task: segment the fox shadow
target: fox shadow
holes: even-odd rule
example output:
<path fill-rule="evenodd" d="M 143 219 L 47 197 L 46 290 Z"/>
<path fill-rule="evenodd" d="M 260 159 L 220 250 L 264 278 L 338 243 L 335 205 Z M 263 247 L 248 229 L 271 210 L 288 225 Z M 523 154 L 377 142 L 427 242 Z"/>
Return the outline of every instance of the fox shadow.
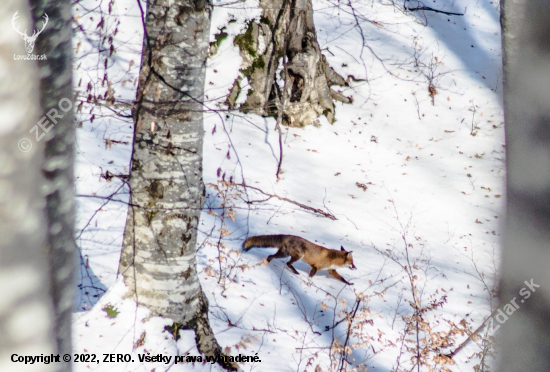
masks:
<path fill-rule="evenodd" d="M 298 272 L 298 274 L 293 273 L 287 266 L 288 258 L 273 258 L 264 269 L 270 269 L 271 284 L 278 288 L 282 297 L 289 297 L 293 304 L 297 306 L 297 315 L 304 324 L 309 324 L 311 330 L 315 335 L 315 343 L 322 345 L 334 345 L 334 341 L 337 337 L 343 344 L 350 330 L 342 315 L 335 315 L 340 313 L 341 300 L 345 299 L 347 304 L 353 304 L 356 299 L 356 296 L 353 285 L 347 285 L 339 281 L 325 270 L 317 271 L 313 277 L 309 276 L 311 266 L 301 260 L 292 264 Z M 351 364 L 362 364 L 363 359 L 372 368 L 383 371 L 386 369 L 381 366 L 367 361 L 374 355 L 368 349 L 351 349 L 351 353 L 346 355 L 347 361 Z M 277 251 L 277 248 L 251 248 L 246 253 L 257 258 L 260 262 Z M 334 302 L 330 304 L 328 309 L 322 305 L 323 300 L 315 293 L 320 291 L 333 296 Z M 346 267 L 340 267 L 341 275 L 351 282 L 362 279 L 362 275 L 350 277 Z M 320 235 L 318 244 L 333 249 L 338 246 L 334 244 L 326 245 L 322 241 L 329 241 L 334 238 L 324 239 Z M 338 306 L 338 310 L 333 312 L 331 306 Z M 350 313 L 352 309 L 347 306 Z"/>

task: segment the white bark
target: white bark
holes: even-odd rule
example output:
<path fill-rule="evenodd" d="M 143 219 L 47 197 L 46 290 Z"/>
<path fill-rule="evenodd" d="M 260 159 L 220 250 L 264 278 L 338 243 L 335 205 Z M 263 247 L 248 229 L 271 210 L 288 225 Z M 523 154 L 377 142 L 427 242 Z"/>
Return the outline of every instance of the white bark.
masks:
<path fill-rule="evenodd" d="M 502 308 L 507 303 L 514 299 L 519 306 L 500 327 L 500 371 L 550 371 L 550 279 L 548 267 L 550 260 L 550 38 L 550 6 L 548 1 L 542 0 L 525 1 L 505 0 L 502 4 L 503 45 L 504 49 L 506 138 L 508 167 L 507 184 L 507 219 L 504 232 L 502 276 L 499 295 Z"/>
<path fill-rule="evenodd" d="M 35 368 L 11 362 L 11 355 L 48 355 L 56 352 L 54 329 L 54 311 L 50 294 L 47 253 L 45 248 L 46 230 L 46 217 L 44 213 L 44 201 L 40 189 L 44 182 L 40 168 L 43 157 L 43 143 L 37 143 L 29 131 L 38 122 L 39 106 L 39 82 L 36 63 L 31 61 L 14 60 L 14 55 L 26 55 L 25 44 L 19 35 L 10 29 L 5 29 L 0 40 L 0 99 L 3 114 L 0 126 L 0 294 L 0 371 L 20 371 Z M 20 15 L 19 24 L 31 25 L 30 10 L 26 1 L 0 2 L 0 19 L 2 24 L 9 25 L 15 12 Z M 56 371 L 58 366 L 51 364 L 40 366 L 40 371 Z"/>
<path fill-rule="evenodd" d="M 130 182 L 131 198 L 119 270 L 138 304 L 147 307 L 153 314 L 172 319 L 176 325 L 196 330 L 198 350 L 207 355 L 219 355 L 221 350 L 212 333 L 207 319 L 208 305 L 199 283 L 195 265 L 196 247 L 196 232 L 204 197 L 204 187 L 202 177 L 203 101 L 206 60 L 208 54 L 211 5 L 203 0 L 160 0 L 149 4 L 146 14 L 144 44 L 139 84 L 134 115 L 135 127 Z"/>
<path fill-rule="evenodd" d="M 137 100 L 134 116 L 136 121 L 130 183 L 131 189 L 131 201 L 120 265 L 120 269 L 129 288 L 135 292 L 139 303 L 144 304 L 155 313 L 170 318 L 179 323 L 184 323 L 191 319 L 198 304 L 200 291 L 195 270 L 196 230 L 203 200 L 202 163 L 202 106 L 198 102 L 202 101 L 204 81 L 204 62 L 206 58 L 210 20 L 209 15 L 210 9 L 195 12 L 185 7 L 184 3 L 171 6 L 169 1 L 158 1 L 147 10 L 146 26 L 149 42 L 145 41 Z"/>

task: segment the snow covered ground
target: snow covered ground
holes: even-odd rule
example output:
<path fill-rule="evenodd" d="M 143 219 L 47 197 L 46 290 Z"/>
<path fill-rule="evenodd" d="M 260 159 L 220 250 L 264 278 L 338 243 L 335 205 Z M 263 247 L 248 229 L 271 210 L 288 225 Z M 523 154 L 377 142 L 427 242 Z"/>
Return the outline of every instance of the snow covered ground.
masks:
<path fill-rule="evenodd" d="M 502 101 L 502 71 L 498 1 L 480 0 L 433 1 L 428 6 L 446 12 L 465 13 L 462 17 L 430 11 L 402 12 L 389 1 L 353 1 L 353 9 L 341 2 L 314 0 L 316 27 L 320 45 L 331 66 L 344 77 L 352 75 L 358 80 L 341 92 L 354 99 L 352 104 L 337 104 L 335 124 L 321 120 L 321 127 L 283 128 L 283 173 L 279 181 L 275 175 L 280 152 L 274 119 L 226 111 L 205 113 L 204 176 L 208 196 L 200 225 L 197 263 L 202 286 L 210 302 L 210 321 L 218 340 L 229 355 L 257 355 L 262 362 L 240 364 L 244 370 L 273 371 L 313 370 L 318 364 L 324 372 L 341 363 L 342 350 L 351 366 L 367 366 L 372 371 L 407 370 L 415 354 L 414 301 L 423 309 L 419 342 L 433 370 L 443 370 L 433 361 L 435 344 L 446 339 L 452 343 L 439 351 L 449 354 L 468 337 L 461 329 L 475 330 L 494 310 L 493 288 L 499 260 L 500 223 L 504 201 L 505 154 Z M 174 356 L 198 356 L 192 332 L 183 330 L 177 343 L 164 328 L 168 320 L 152 317 L 124 298 L 125 286 L 116 276 L 127 210 L 128 190 L 116 175 L 128 173 L 133 125 L 103 110 L 104 116 L 92 119 L 83 109 L 77 142 L 78 244 L 80 248 L 78 307 L 74 317 L 74 353 L 129 353 L 128 361 L 75 363 L 76 371 L 162 371 L 221 370 L 216 364 L 174 363 Z M 284 260 L 274 260 L 267 266 L 262 262 L 275 249 L 253 249 L 243 254 L 241 246 L 246 237 L 263 234 L 295 234 L 329 248 L 352 250 L 357 270 L 339 269 L 340 274 L 355 285 L 347 287 L 323 271 L 308 279 L 309 265 L 296 263 L 299 277 L 285 269 Z M 243 31 L 245 20 L 261 15 L 253 2 L 215 7 L 211 35 L 224 27 L 229 36 L 208 62 L 206 93 L 211 110 L 224 109 L 221 104 L 238 74 L 241 59 L 232 38 Z M 108 74 L 117 99 L 133 100 L 142 44 L 140 13 L 136 2 L 116 1 L 114 11 L 121 23 L 114 41 L 117 51 Z M 102 85 L 92 55 L 84 42 L 78 54 L 77 82 L 82 78 L 81 92 L 90 80 L 96 92 L 110 88 Z M 453 371 L 473 371 L 483 354 L 482 339 L 468 344 L 447 367 Z M 140 362 L 140 354 L 171 356 L 170 362 Z M 83 21 L 94 27 L 100 20 L 80 9 Z M 300 207 L 294 201 L 333 215 L 336 220 Z M 429 80 L 437 88 L 432 102 L 428 89 Z M 224 181 L 231 180 L 254 187 L 244 189 Z M 269 198 L 257 190 L 288 199 Z"/>

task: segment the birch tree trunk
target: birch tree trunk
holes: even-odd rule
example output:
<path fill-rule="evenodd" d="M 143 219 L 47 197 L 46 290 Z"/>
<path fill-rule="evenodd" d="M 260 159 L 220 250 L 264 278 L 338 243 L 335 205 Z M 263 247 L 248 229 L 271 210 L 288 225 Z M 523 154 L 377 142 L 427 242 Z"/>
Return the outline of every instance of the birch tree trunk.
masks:
<path fill-rule="evenodd" d="M 38 36 L 34 51 L 37 55 L 45 55 L 48 59 L 38 61 L 40 80 L 40 120 L 45 128 L 45 160 L 42 166 L 42 172 L 46 181 L 42 191 L 46 198 L 47 238 L 47 248 L 49 256 L 51 291 L 53 297 L 55 312 L 55 328 L 58 354 L 72 353 L 71 331 L 72 315 L 74 308 L 74 282 L 73 278 L 75 258 L 74 221 L 74 187 L 73 176 L 74 154 L 74 123 L 72 77 L 72 50 L 71 5 L 67 2 L 55 0 L 30 0 L 33 19 L 33 29 L 40 30 L 44 24 L 46 14 L 49 19 L 42 33 Z"/>
<path fill-rule="evenodd" d="M 202 175 L 203 118 L 203 96 L 212 4 L 203 0 L 160 0 L 150 3 L 146 12 L 144 42 L 137 98 L 133 114 L 135 125 L 130 181 L 131 201 L 125 231 L 119 270 L 137 303 L 150 309 L 153 314 L 174 320 L 174 329 L 194 329 L 199 351 L 208 356 L 220 356 L 221 350 L 210 327 L 208 317 L 208 302 L 201 289 L 196 270 L 196 249 L 197 229 L 205 193 Z M 232 365 L 220 361 L 224 367 L 234 369 Z"/>
<path fill-rule="evenodd" d="M 500 371 L 550 371 L 550 279 L 548 267 L 550 260 L 550 6 L 547 0 L 520 1 L 516 0 L 506 0 L 501 3 L 501 17 L 504 53 L 506 138 L 508 170 L 507 177 L 507 213 L 503 246 L 502 276 L 500 286 L 500 309 L 505 309 L 506 313 L 493 321 L 495 328 L 499 327 L 501 345 L 500 354 Z M 516 308 L 510 305 L 511 301 L 517 305 L 518 311 L 509 311 Z"/>
<path fill-rule="evenodd" d="M 261 0 L 262 15 L 259 21 L 250 22 L 245 33 L 236 37 L 234 43 L 239 46 L 243 61 L 241 71 L 242 75 L 247 78 L 251 88 L 246 100 L 239 109 L 244 112 L 250 112 L 265 116 L 281 116 L 283 124 L 299 127 L 318 123 L 317 117 L 325 115 L 330 123 L 334 122 L 335 109 L 333 99 L 347 103 L 352 101 L 352 97 L 346 97 L 331 88 L 332 85 L 346 86 L 346 81 L 330 67 L 318 44 L 313 17 L 312 0 Z M 235 108 L 242 78 L 236 81 L 226 102 L 230 108 Z"/>

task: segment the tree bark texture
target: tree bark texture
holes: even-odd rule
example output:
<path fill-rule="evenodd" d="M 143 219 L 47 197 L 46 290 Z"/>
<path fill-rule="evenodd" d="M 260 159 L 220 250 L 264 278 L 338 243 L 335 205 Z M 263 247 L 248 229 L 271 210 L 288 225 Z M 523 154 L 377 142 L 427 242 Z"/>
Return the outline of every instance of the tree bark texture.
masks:
<path fill-rule="evenodd" d="M 14 55 L 26 55 L 25 44 L 19 35 L 10 29 L 6 29 L 0 41 L 0 98 L 3 114 L 0 130 L 0 294 L 0 371 L 20 370 L 11 360 L 11 354 L 34 355 L 56 353 L 54 329 L 54 310 L 50 290 L 49 262 L 45 245 L 46 237 L 46 217 L 44 211 L 45 203 L 41 188 L 45 182 L 40 168 L 44 158 L 43 143 L 37 143 L 29 132 L 39 119 L 39 81 L 36 63 L 32 61 L 14 60 Z M 9 25 L 16 10 L 19 15 L 18 24 L 30 28 L 32 23 L 28 1 L 0 2 L 0 19 L 2 24 Z M 39 366 L 42 371 L 57 371 L 62 366 L 53 364 Z"/>
<path fill-rule="evenodd" d="M 504 53 L 504 84 L 507 160 L 507 214 L 504 232 L 502 273 L 499 296 L 501 309 L 512 300 L 519 306 L 518 310 L 508 315 L 502 324 L 494 322 L 500 333 L 500 371 L 550 371 L 550 279 L 548 267 L 550 260 L 550 35 L 550 3 L 545 0 L 522 1 L 514 0 L 504 0 L 501 4 L 501 18 Z"/>
<path fill-rule="evenodd" d="M 325 115 L 330 123 L 334 122 L 335 109 L 333 100 L 349 103 L 351 99 L 331 89 L 332 85 L 347 86 L 346 81 L 330 67 L 318 44 L 314 22 L 312 4 L 311 0 L 261 0 L 262 15 L 259 21 L 251 21 L 243 34 L 237 36 L 234 42 L 240 49 L 240 53 L 243 60 L 241 74 L 248 79 L 251 89 L 240 110 L 266 116 L 277 116 L 278 110 L 282 110 L 283 124 L 301 127 L 306 125 L 318 123 L 317 118 L 321 115 Z M 227 101 L 230 108 L 234 108 L 241 80 L 235 82 Z"/>
<path fill-rule="evenodd" d="M 212 8 L 210 3 L 202 0 L 158 0 L 149 3 L 144 22 L 145 30 L 141 68 L 135 108 L 133 113 L 135 125 L 130 179 L 131 201 L 125 231 L 119 270 L 137 303 L 151 310 L 152 314 L 172 319 L 175 325 L 195 330 L 198 348 L 203 354 L 216 356 L 222 353 L 210 327 L 207 315 L 208 303 L 201 289 L 196 270 L 196 248 L 197 228 L 204 199 L 204 187 L 202 175 L 203 117 L 203 102 L 206 63 L 209 46 L 208 41 Z"/>
<path fill-rule="evenodd" d="M 42 172 L 46 181 L 42 191 L 46 198 L 47 238 L 47 247 L 50 259 L 51 291 L 54 300 L 57 352 L 63 354 L 72 352 L 71 332 L 72 314 L 74 307 L 74 282 L 73 277 L 75 260 L 74 217 L 74 187 L 73 177 L 75 128 L 74 123 L 72 79 L 72 52 L 71 3 L 54 0 L 30 0 L 34 30 L 42 28 L 45 13 L 50 18 L 43 33 L 39 35 L 35 47 L 35 53 L 39 55 L 45 54 L 48 60 L 38 61 L 40 80 L 40 116 L 48 115 L 46 125 L 48 131 L 43 140 L 45 144 L 45 160 L 42 166 Z M 68 364 L 64 370 L 71 369 Z"/>

